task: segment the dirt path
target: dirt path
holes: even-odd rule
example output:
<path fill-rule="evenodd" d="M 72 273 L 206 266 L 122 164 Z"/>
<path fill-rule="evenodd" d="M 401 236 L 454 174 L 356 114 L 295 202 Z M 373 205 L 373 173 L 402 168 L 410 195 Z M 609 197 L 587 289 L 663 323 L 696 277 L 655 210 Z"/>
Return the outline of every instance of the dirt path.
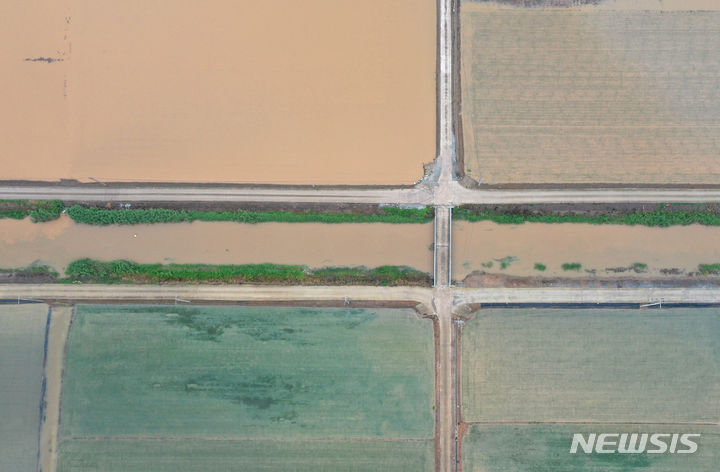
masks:
<path fill-rule="evenodd" d="M 61 395 L 65 347 L 72 316 L 73 308 L 69 306 L 57 306 L 52 308 L 48 344 L 47 359 L 45 369 L 46 384 L 44 417 L 41 424 L 39 472 L 55 472 L 57 460 L 58 442 L 58 432 L 60 417 Z"/>
<path fill-rule="evenodd" d="M 222 285 L 109 285 L 74 284 L 0 284 L 0 299 L 30 298 L 71 302 L 81 300 L 85 302 L 96 300 L 129 302 L 138 301 L 160 303 L 173 301 L 176 296 L 191 301 L 243 302 L 324 301 L 342 301 L 347 297 L 350 304 L 354 301 L 365 300 L 390 301 L 414 301 L 431 306 L 432 291 L 426 288 L 416 287 L 328 286 L 264 286 L 244 285 L 240 286 Z"/>

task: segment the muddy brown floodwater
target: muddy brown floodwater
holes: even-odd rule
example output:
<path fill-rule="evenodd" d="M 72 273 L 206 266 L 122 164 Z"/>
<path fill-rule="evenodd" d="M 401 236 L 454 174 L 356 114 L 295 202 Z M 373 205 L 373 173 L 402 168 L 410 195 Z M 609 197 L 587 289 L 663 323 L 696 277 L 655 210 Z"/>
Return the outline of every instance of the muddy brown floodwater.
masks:
<path fill-rule="evenodd" d="M 123 226 L 96 226 L 77 224 L 64 214 L 59 220 L 37 224 L 28 220 L 0 220 L 0 268 L 23 267 L 36 262 L 49 265 L 61 273 L 72 260 L 87 257 L 100 260 L 127 259 L 142 263 L 189 263 L 232 264 L 255 263 L 302 264 L 312 267 L 403 265 L 427 272 L 432 272 L 432 253 L 430 249 L 433 237 L 433 224 L 372 224 L 266 223 L 253 225 L 228 222 L 208 222 Z"/>
<path fill-rule="evenodd" d="M 64 178 L 110 181 L 225 182 L 293 184 L 410 184 L 422 177 L 424 164 L 435 158 L 435 111 L 436 5 L 434 0 L 216 0 L 201 2 L 194 0 L 123 1 L 97 0 L 40 0 L 33 2 L 1 2 L 0 17 L 6 20 L 0 32 L 0 71 L 3 76 L 0 145 L 0 179 L 53 180 Z"/>
<path fill-rule="evenodd" d="M 614 276 L 653 277 L 662 276 L 661 269 L 680 269 L 686 273 L 698 270 L 698 264 L 720 263 L 720 227 L 695 225 L 664 228 L 653 228 L 638 226 L 576 224 L 555 224 L 527 223 L 520 225 L 501 225 L 485 221 L 475 223 L 459 222 L 453 223 L 453 262 L 454 278 L 460 280 L 475 270 L 518 276 L 538 275 L 567 277 L 588 276 L 587 270 L 594 271 L 597 276 Z M 637 273 L 633 271 L 619 272 L 605 269 L 612 268 L 627 268 L 636 263 L 647 264 L 646 272 Z M 583 267 L 578 271 L 566 271 L 562 269 L 563 263 L 579 262 Z M 534 268 L 535 262 L 546 265 L 546 271 L 539 271 Z M 502 269 L 503 259 L 508 267 Z"/>

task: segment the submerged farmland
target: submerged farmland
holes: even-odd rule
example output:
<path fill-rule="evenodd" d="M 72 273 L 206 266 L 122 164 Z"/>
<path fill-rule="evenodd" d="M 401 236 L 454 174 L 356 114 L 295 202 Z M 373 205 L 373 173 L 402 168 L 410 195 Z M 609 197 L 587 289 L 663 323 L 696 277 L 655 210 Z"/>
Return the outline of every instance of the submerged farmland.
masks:
<path fill-rule="evenodd" d="M 385 265 L 408 266 L 423 272 L 432 272 L 432 253 L 429 249 L 433 239 L 431 223 L 403 225 L 379 223 L 324 224 L 320 223 L 265 223 L 253 225 L 230 222 L 205 222 L 120 226 L 98 226 L 77 224 L 64 214 L 60 219 L 40 224 L 33 223 L 29 220 L 0 219 L 0 251 L 3 255 L 2 268 L 20 268 L 34 263 L 47 265 L 62 273 L 71 261 L 85 257 L 105 261 L 125 259 L 140 263 L 252 264 L 257 263 L 298 264 L 312 267 L 353 266 L 375 267 Z"/>
<path fill-rule="evenodd" d="M 0 180 L 41 180 L 76 179 L 81 181 L 214 182 L 317 185 L 322 184 L 409 185 L 423 177 L 423 165 L 435 158 L 435 58 L 436 6 L 434 0 L 316 0 L 294 1 L 214 0 L 210 2 L 89 2 L 81 0 L 42 0 L 32 5 L 14 2 L 1 10 L 9 25 L 0 32 L 3 47 L 5 106 L 0 114 L 0 155 L 3 163 Z"/>
<path fill-rule="evenodd" d="M 69 340 L 63 397 L 59 472 L 99 469 L 110 471 L 140 470 L 144 459 L 146 469 L 168 470 L 168 464 L 203 467 L 195 470 L 285 470 L 296 460 L 299 470 L 332 470 L 340 457 L 360 470 L 432 470 L 434 465 L 433 442 L 434 412 L 433 337 L 432 322 L 420 319 L 413 310 L 387 309 L 318 309 L 267 307 L 79 306 Z M 125 463 L 126 455 L 137 458 Z"/>
<path fill-rule="evenodd" d="M 720 227 L 699 225 L 660 227 L 613 225 L 598 225 L 579 223 L 543 223 L 499 224 L 488 221 L 475 222 L 457 221 L 453 225 L 454 250 L 453 255 L 454 278 L 460 280 L 477 271 L 523 277 L 622 277 L 645 278 L 679 277 L 699 273 L 700 265 L 720 262 Z"/>
<path fill-rule="evenodd" d="M 44 349 L 46 330 L 48 319 L 48 306 L 43 304 L 31 304 L 29 305 L 0 305 L 0 470 L 18 472 L 36 472 L 38 465 L 38 448 L 44 376 Z"/>

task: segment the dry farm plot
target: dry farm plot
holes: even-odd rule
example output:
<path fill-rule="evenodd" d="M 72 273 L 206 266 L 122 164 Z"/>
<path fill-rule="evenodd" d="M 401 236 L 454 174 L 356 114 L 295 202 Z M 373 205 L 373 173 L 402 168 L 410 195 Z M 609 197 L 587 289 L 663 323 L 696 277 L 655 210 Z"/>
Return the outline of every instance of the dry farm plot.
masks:
<path fill-rule="evenodd" d="M 267 307 L 78 306 L 69 341 L 63 393 L 59 472 L 88 470 L 135 471 L 141 457 L 161 469 L 175 463 L 191 467 L 201 457 L 212 457 L 203 470 L 221 470 L 230 459 L 249 466 L 243 470 L 287 470 L 287 464 L 297 460 L 301 470 L 330 470 L 338 457 L 344 457 L 359 470 L 431 470 L 434 465 L 433 445 L 434 417 L 433 335 L 431 322 L 419 319 L 414 310 L 388 309 L 319 309 Z M 196 451 L 198 456 L 190 460 L 188 451 Z M 137 456 L 130 462 L 123 458 Z"/>
<path fill-rule="evenodd" d="M 665 2 L 621 0 L 569 8 L 526 8 L 510 6 L 521 2 L 462 2 L 462 98 L 465 168 L 470 177 L 487 184 L 530 183 L 566 184 L 571 183 L 720 184 L 720 51 L 720 12 L 718 2 L 702 0 Z"/>
<path fill-rule="evenodd" d="M 187 263 L 232 264 L 266 263 L 307 265 L 311 267 L 400 265 L 412 267 L 423 272 L 432 272 L 432 224 L 405 225 L 376 223 L 330 224 L 314 223 L 266 223 L 254 225 L 229 222 L 207 222 L 122 226 L 97 226 L 76 224 L 66 215 L 57 220 L 36 225 L 28 219 L 22 220 L 0 219 L 0 252 L 4 255 L 1 268 L 23 267 L 33 263 L 47 264 L 62 273 L 70 261 L 86 257 L 101 260 L 127 259 L 142 263 Z"/>
<path fill-rule="evenodd" d="M 700 264 L 711 264 L 720 261 L 720 227 L 696 225 L 661 228 L 655 227 L 616 225 L 525 223 L 520 225 L 458 221 L 453 224 L 453 257 L 454 279 L 461 280 L 474 271 L 515 276 L 566 277 L 616 277 L 653 278 L 673 276 L 684 276 L 697 271 Z M 574 262 L 581 264 L 577 270 L 563 268 L 564 264 Z"/>
<path fill-rule="evenodd" d="M 6 20 L 0 34 L 3 79 L 0 145 L 0 180 L 50 180 L 67 179 L 112 181 L 215 182 L 293 184 L 411 184 L 423 176 L 423 165 L 435 158 L 435 2 L 431 0 L 284 0 L 266 1 L 244 0 L 177 1 L 41 0 L 37 2 L 2 2 L 0 16 Z"/>
<path fill-rule="evenodd" d="M 0 470 L 16 472 L 35 472 L 37 468 L 39 435 L 43 381 L 44 350 L 46 329 L 48 317 L 48 306 L 43 304 L 27 304 L 25 305 L 0 305 Z"/>

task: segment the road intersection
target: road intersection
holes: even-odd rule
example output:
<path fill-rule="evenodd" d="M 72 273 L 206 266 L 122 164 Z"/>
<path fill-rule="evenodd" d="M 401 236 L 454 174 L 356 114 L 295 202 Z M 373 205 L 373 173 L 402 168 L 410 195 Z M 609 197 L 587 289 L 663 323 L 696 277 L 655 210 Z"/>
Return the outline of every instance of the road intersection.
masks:
<path fill-rule="evenodd" d="M 577 304 L 652 303 L 661 299 L 666 303 L 720 303 L 720 289 L 465 289 L 452 287 L 452 206 L 463 204 L 700 202 L 720 201 L 720 189 L 634 188 L 552 189 L 489 189 L 464 187 L 455 178 L 453 170 L 456 160 L 456 137 L 453 110 L 453 63 L 453 29 L 457 16 L 458 0 L 438 0 L 438 65 L 437 69 L 438 153 L 433 170 L 413 188 L 355 188 L 247 186 L 243 185 L 94 184 L 0 183 L 0 199 L 59 199 L 72 202 L 235 202 L 340 203 L 392 204 L 408 206 L 434 205 L 435 209 L 434 288 L 400 287 L 294 287 L 172 285 L 157 286 L 49 285 L 14 284 L 0 285 L 0 299 L 33 299 L 64 302 L 117 301 L 173 302 L 179 299 L 194 302 L 350 301 L 415 302 L 437 318 L 438 353 L 437 469 L 444 472 L 457 471 L 456 445 L 458 436 L 455 347 L 457 343 L 454 317 L 466 307 L 481 304 Z"/>

